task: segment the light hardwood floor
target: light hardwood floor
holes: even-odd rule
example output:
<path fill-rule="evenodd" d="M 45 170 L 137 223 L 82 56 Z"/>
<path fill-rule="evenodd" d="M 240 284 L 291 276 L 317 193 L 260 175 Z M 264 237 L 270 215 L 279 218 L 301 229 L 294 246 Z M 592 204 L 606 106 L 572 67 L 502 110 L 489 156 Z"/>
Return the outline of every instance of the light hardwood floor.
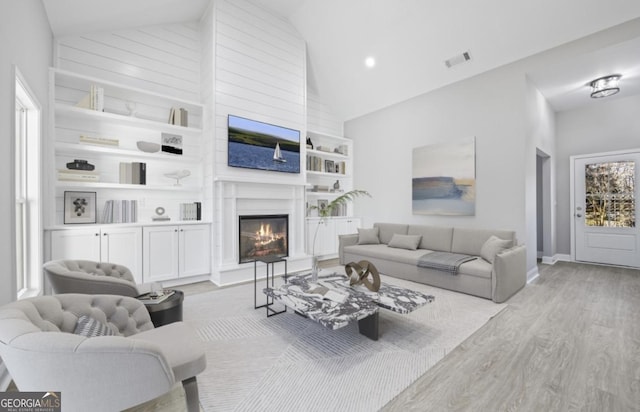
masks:
<path fill-rule="evenodd" d="M 458 347 L 385 407 L 385 411 L 640 411 L 640 271 L 628 269 L 560 262 L 553 266 L 540 265 L 540 277 L 510 299 L 508 307 Z"/>

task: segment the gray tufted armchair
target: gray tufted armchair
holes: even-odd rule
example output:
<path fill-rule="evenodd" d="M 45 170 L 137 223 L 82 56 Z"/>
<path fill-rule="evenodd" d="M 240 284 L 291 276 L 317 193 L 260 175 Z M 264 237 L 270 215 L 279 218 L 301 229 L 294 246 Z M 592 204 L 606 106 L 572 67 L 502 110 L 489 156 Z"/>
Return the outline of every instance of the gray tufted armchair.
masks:
<path fill-rule="evenodd" d="M 200 411 L 196 376 L 206 368 L 206 359 L 202 343 L 191 326 L 180 321 L 155 329 L 144 304 L 130 296 L 62 294 L 53 296 L 44 296 L 17 301 L 0 307 L 0 354 L 19 391 L 60 391 L 63 411 L 117 411 L 140 404 L 170 391 L 176 383 L 183 382 L 189 411 Z M 83 314 L 99 321 L 113 332 L 114 336 L 84 337 L 73 333 L 79 318 Z"/>
<path fill-rule="evenodd" d="M 58 260 L 45 263 L 43 267 L 55 294 L 56 293 L 110 294 L 135 297 L 142 293 L 138 288 L 131 272 L 126 266 L 110 263 L 103 263 L 85 260 Z"/>

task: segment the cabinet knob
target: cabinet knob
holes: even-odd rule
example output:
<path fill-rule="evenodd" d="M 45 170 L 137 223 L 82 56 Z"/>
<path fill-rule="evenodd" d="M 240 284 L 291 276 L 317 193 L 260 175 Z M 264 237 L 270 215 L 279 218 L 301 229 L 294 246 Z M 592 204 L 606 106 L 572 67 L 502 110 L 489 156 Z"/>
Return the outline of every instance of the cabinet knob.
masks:
<path fill-rule="evenodd" d="M 99 236 L 99 233 L 95 233 L 95 236 Z"/>
<path fill-rule="evenodd" d="M 103 233 L 103 236 L 107 236 L 109 234 L 107 233 Z"/>
<path fill-rule="evenodd" d="M 185 229 L 180 229 L 180 232 L 183 232 L 184 230 Z"/>
<path fill-rule="evenodd" d="M 176 229 L 174 229 L 174 232 L 178 232 L 178 230 Z"/>

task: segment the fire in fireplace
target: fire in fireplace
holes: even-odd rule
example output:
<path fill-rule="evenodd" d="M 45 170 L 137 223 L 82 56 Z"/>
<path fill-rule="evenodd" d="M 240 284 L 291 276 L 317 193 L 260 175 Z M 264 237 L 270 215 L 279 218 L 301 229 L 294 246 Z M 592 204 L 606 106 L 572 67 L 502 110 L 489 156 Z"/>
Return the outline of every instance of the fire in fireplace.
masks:
<path fill-rule="evenodd" d="M 239 216 L 239 263 L 251 262 L 260 257 L 270 256 L 281 257 L 288 256 L 288 215 L 246 215 L 244 216 Z"/>

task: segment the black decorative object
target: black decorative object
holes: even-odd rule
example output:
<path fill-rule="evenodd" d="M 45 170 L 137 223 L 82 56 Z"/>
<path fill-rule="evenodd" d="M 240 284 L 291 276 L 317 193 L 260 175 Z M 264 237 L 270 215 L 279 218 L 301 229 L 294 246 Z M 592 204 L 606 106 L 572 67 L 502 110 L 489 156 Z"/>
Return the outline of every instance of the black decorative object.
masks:
<path fill-rule="evenodd" d="M 67 169 L 74 170 L 78 170 L 93 171 L 95 168 L 95 166 L 89 163 L 85 160 L 78 159 L 74 159 L 74 161 L 66 164 Z"/>
<path fill-rule="evenodd" d="M 312 142 L 310 138 L 311 137 L 307 137 L 306 142 L 307 148 L 312 149 L 314 149 L 314 147 Z"/>

